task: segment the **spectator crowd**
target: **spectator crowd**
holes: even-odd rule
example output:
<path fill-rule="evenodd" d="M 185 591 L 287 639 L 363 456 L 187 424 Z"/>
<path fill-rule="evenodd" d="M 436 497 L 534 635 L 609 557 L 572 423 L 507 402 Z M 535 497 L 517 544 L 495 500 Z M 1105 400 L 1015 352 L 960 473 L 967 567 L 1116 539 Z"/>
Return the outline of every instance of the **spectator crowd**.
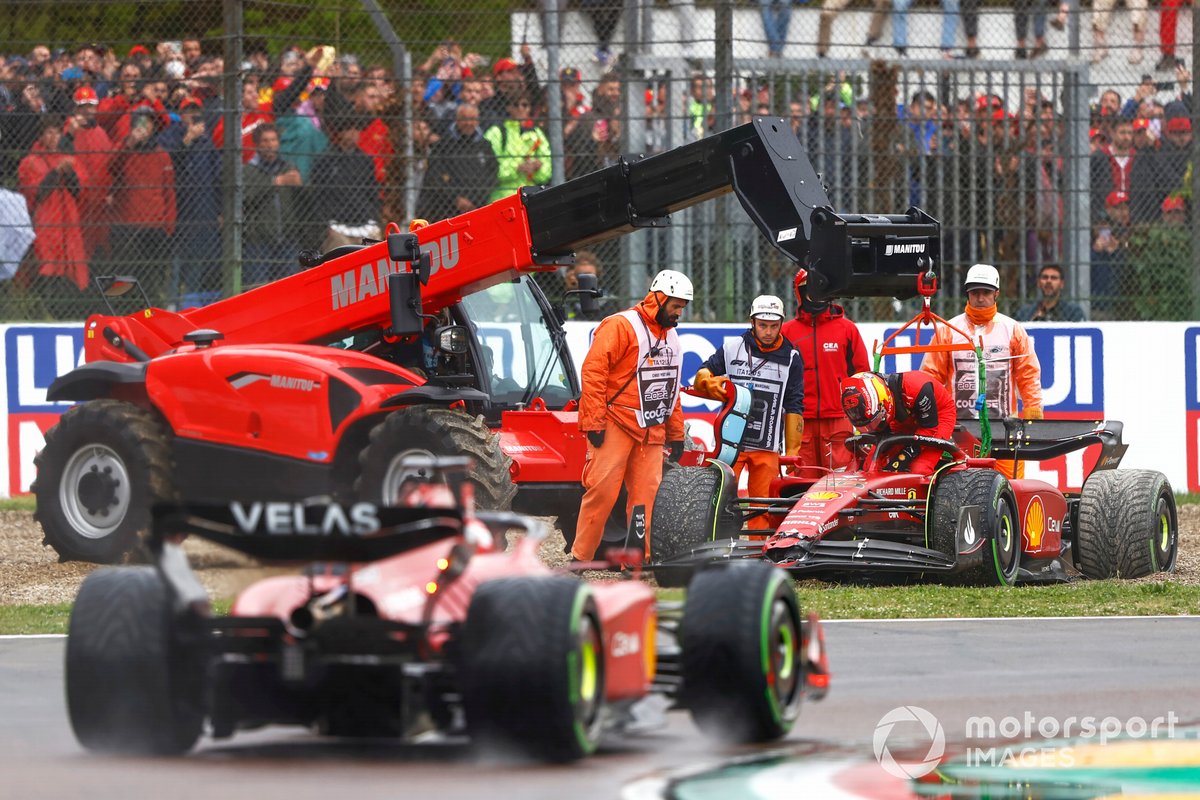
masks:
<path fill-rule="evenodd" d="M 644 82 L 644 142 L 626 142 L 623 103 L 630 98 L 606 41 L 597 54 L 600 70 L 589 88 L 574 65 L 545 81 L 527 44 L 494 62 L 447 39 L 434 48 L 403 87 L 386 67 L 328 47 L 249 48 L 241 69 L 240 133 L 243 168 L 243 287 L 274 280 L 299 270 L 297 252 L 379 237 L 387 221 L 412 216 L 435 220 L 466 212 L 526 187 L 548 183 L 557 157 L 567 179 L 616 163 L 624 151 L 651 153 L 716 132 L 714 79 L 698 71 L 679 87 L 677 109 L 669 108 L 670 87 L 664 77 Z M 55 299 L 56 314 L 77 317 L 87 310 L 83 294 L 98 274 L 134 274 L 155 305 L 180 308 L 208 303 L 221 296 L 225 122 L 224 78 L 231 68 L 197 37 L 117 50 L 95 43 L 58 51 L 42 46 L 0 60 L 0 280 Z M 1061 98 L 1030 86 L 1016 99 L 989 91 L 917 90 L 908 97 L 865 90 L 850 77 L 835 73 L 823 85 L 738 78 L 731 101 L 735 124 L 769 113 L 789 119 L 840 209 L 881 211 L 918 205 L 943 222 L 942 260 L 949 265 L 980 261 L 1026 266 L 1005 271 L 1004 297 L 1046 315 L 1078 306 L 1052 308 L 1071 280 L 1064 267 L 1068 193 Z M 1191 75 L 1177 58 L 1170 98 L 1149 75 L 1126 97 L 1114 88 L 1102 92 L 1091 109 L 1089 165 L 1090 314 L 1095 318 L 1173 318 L 1171 282 L 1190 264 Z M 551 152 L 551 92 L 558 92 L 564 153 Z M 610 264 L 616 254 L 601 247 L 592 258 Z"/>

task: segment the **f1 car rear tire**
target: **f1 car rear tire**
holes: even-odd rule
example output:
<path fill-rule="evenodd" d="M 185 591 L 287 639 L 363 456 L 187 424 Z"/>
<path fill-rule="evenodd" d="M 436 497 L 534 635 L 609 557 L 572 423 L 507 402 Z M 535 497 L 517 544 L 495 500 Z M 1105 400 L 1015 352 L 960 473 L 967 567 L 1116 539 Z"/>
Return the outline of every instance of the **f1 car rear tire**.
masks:
<path fill-rule="evenodd" d="M 1014 496 L 1005 475 L 990 469 L 969 469 L 942 474 L 934 485 L 928 523 L 929 546 L 956 560 L 957 565 L 950 578 L 971 585 L 996 585 L 1011 586 L 1017 579 L 1020 567 L 1021 537 Z M 967 553 L 959 553 L 958 530 L 961 509 L 968 506 L 979 508 L 979 530 L 967 533 L 982 540 L 980 545 Z"/>
<path fill-rule="evenodd" d="M 447 408 L 424 406 L 412 406 L 394 411 L 371 430 L 368 444 L 359 454 L 360 473 L 355 485 L 355 495 L 362 500 L 388 505 L 396 503 L 399 488 L 412 471 L 402 464 L 408 455 L 469 456 L 476 461 L 469 478 L 475 487 L 475 501 L 479 508 L 493 510 L 509 510 L 517 490 L 510 473 L 512 461 L 499 447 L 499 439 L 487 426 L 481 416 L 475 417 Z"/>
<path fill-rule="evenodd" d="M 70 616 L 65 663 L 66 698 L 71 726 L 79 742 L 88 750 L 129 755 L 175 755 L 189 751 L 200 735 L 204 718 L 204 645 L 198 618 L 174 616 L 165 585 L 153 566 L 135 566 L 98 570 L 87 577 L 81 587 Z"/>
<path fill-rule="evenodd" d="M 486 745 L 519 750 L 536 759 L 557 762 L 574 761 L 595 751 L 602 729 L 606 691 L 606 662 L 600 618 L 590 587 L 580 580 L 563 576 L 496 579 L 481 584 L 474 593 L 466 618 L 463 646 L 462 694 L 468 729 L 472 738 Z"/>
<path fill-rule="evenodd" d="M 792 582 L 785 571 L 761 562 L 737 562 L 699 571 L 689 584 L 680 630 L 682 683 L 680 699 L 701 731 L 712 738 L 739 743 L 772 741 L 788 734 L 798 716 L 805 684 L 801 642 L 801 617 Z"/>
<path fill-rule="evenodd" d="M 1085 482 L 1079 502 L 1076 542 L 1080 571 L 1088 578 L 1138 578 L 1158 572 L 1173 572 L 1178 552 L 1178 518 L 1173 490 L 1165 474 L 1150 470 L 1115 470 L 1094 472 Z"/>
<path fill-rule="evenodd" d="M 731 485 L 732 473 L 715 463 L 704 467 L 676 467 L 665 472 L 656 494 L 650 529 L 650 563 L 659 563 L 707 542 L 737 538 L 741 531 L 741 517 L 727 502 L 736 490 Z M 689 577 L 686 572 L 673 570 L 656 575 L 661 586 L 683 586 Z"/>
<path fill-rule="evenodd" d="M 30 488 L 37 499 L 35 517 L 43 527 L 45 543 L 57 551 L 61 561 L 75 560 L 105 564 L 118 563 L 139 545 L 142 532 L 149 528 L 153 504 L 173 502 L 176 495 L 172 478 L 172 437 L 167 427 L 155 413 L 116 399 L 100 399 L 83 402 L 69 409 L 47 433 L 45 446 L 35 458 L 37 477 Z"/>

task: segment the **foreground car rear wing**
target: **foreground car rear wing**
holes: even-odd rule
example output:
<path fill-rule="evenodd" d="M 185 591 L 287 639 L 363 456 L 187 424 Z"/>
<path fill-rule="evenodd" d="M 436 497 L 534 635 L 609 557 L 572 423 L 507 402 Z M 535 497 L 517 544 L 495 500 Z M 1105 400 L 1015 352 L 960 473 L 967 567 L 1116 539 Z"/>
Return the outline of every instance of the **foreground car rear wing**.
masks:
<path fill-rule="evenodd" d="M 273 562 L 302 563 L 316 561 L 369 562 L 383 559 L 462 534 L 463 514 L 458 508 L 382 507 L 369 503 L 356 503 L 350 505 L 278 502 L 233 502 L 228 504 L 158 505 L 153 508 L 153 522 L 149 543 L 152 552 L 160 553 L 163 543 L 179 536 L 194 535 L 261 560 Z"/>

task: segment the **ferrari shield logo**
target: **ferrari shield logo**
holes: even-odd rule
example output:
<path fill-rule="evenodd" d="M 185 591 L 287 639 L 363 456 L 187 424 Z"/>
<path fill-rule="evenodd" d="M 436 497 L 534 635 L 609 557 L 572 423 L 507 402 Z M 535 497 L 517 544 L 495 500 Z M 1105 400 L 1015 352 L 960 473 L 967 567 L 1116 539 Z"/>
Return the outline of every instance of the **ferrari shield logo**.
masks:
<path fill-rule="evenodd" d="M 986 537 L 982 528 L 980 510 L 978 506 L 965 506 L 960 511 L 956 539 L 956 547 L 958 555 L 966 555 L 974 552 L 983 546 Z"/>

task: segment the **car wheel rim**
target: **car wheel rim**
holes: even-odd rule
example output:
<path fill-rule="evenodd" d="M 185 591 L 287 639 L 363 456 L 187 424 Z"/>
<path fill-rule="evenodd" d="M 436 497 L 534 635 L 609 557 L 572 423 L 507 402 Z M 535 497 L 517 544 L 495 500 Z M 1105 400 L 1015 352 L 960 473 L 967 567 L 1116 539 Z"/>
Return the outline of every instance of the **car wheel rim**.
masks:
<path fill-rule="evenodd" d="M 997 566 L 1000 578 L 1003 583 L 1009 583 L 1015 575 L 1017 560 L 1017 550 L 1011 510 L 1007 500 L 1002 500 L 998 508 L 999 528 L 997 535 Z"/>
<path fill-rule="evenodd" d="M 589 615 L 584 615 L 579 626 L 577 650 L 572 654 L 572 701 L 575 707 L 576 733 L 583 745 L 592 739 L 592 731 L 598 715 L 602 699 L 602 644 L 599 637 L 599 630 Z"/>
<path fill-rule="evenodd" d="M 779 719 L 785 719 L 791 714 L 789 710 L 797 695 L 800 677 L 796 659 L 796 650 L 799 639 L 795 621 L 789 603 L 778 597 L 771 605 L 770 625 L 766 633 L 766 675 L 767 689 Z"/>
<path fill-rule="evenodd" d="M 122 524 L 130 507 L 131 499 L 131 484 L 127 466 L 117 452 L 108 446 L 95 444 L 78 449 L 67 461 L 59 487 L 59 500 L 63 513 L 71 528 L 87 539 L 102 539 L 112 534 Z"/>
<path fill-rule="evenodd" d="M 1161 571 L 1171 568 L 1175 547 L 1171 512 L 1166 498 L 1160 496 L 1156 508 L 1156 514 L 1158 521 L 1158 534 L 1152 539 L 1151 550 L 1154 571 Z"/>
<path fill-rule="evenodd" d="M 381 482 L 381 492 L 380 502 L 385 505 L 393 505 L 398 504 L 400 491 L 405 482 L 415 478 L 427 479 L 432 476 L 432 471 L 426 468 L 414 467 L 404 463 L 406 459 L 412 456 L 418 456 L 431 459 L 435 456 L 430 450 L 414 448 L 399 453 L 392 458 Z"/>

